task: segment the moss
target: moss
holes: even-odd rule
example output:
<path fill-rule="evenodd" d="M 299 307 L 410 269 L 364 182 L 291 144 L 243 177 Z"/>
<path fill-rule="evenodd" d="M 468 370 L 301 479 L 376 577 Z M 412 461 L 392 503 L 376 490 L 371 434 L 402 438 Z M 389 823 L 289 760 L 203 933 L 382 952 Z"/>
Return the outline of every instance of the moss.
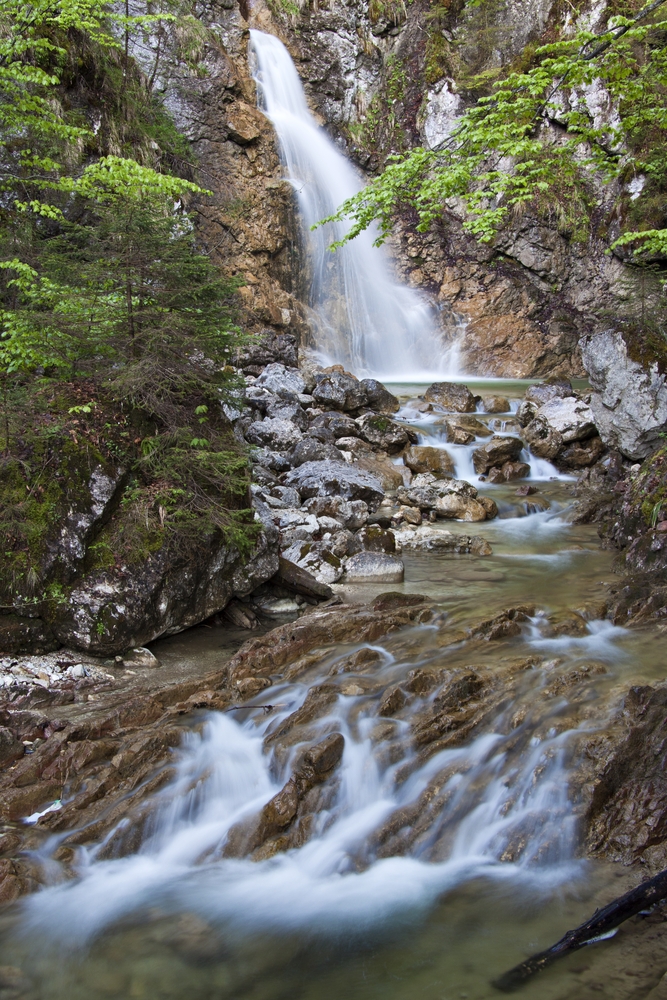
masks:
<path fill-rule="evenodd" d="M 657 521 L 667 519 L 667 444 L 647 458 L 632 483 L 627 499 L 630 505 L 639 509 L 647 526 L 654 527 Z"/>

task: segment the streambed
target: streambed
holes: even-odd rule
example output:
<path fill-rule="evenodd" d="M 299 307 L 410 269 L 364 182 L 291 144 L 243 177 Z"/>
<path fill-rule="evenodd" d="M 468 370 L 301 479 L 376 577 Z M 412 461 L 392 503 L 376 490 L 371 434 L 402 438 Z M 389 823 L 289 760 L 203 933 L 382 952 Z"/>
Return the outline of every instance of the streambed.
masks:
<path fill-rule="evenodd" d="M 98 845 L 79 850 L 77 879 L 67 881 L 50 858 L 65 835 L 45 839 L 40 853 L 54 884 L 4 916 L 0 952 L 0 996 L 39 1000 L 115 997 L 175 998 L 393 998 L 397 1000 L 494 997 L 492 978 L 553 940 L 638 879 L 637 872 L 581 858 L 587 780 L 628 686 L 664 680 L 661 636 L 655 632 L 617 629 L 601 616 L 613 577 L 611 553 L 600 549 L 595 527 L 567 523 L 571 481 L 559 476 L 533 480 L 550 508 L 526 515 L 515 495 L 516 484 L 485 488 L 506 511 L 483 527 L 494 553 L 487 558 L 404 552 L 406 581 L 392 590 L 425 594 L 435 602 L 431 618 L 371 643 L 333 645 L 290 678 L 290 670 L 240 712 L 198 713 L 188 719 L 173 781 L 154 795 L 138 849 L 125 842 L 123 822 Z M 667 968 L 667 940 L 658 914 L 622 927 L 615 940 L 590 947 L 545 973 L 521 992 L 527 998 L 647 997 Z M 340 732 L 346 743 L 337 772 L 314 795 L 290 841 L 256 848 L 252 860 L 227 848 L 236 829 L 284 787 L 307 746 Z M 156 645 L 169 670 L 188 672 L 221 656 L 221 633 L 198 629 Z M 422 734 L 447 683 L 454 678 L 462 705 L 472 705 L 470 735 L 429 744 Z M 493 641 L 468 634 L 483 619 L 522 606 L 520 629 Z M 368 601 L 387 586 L 360 584 L 337 587 L 345 601 Z M 304 702 L 321 687 L 330 691 L 322 707 L 304 716 Z M 408 693 L 404 705 L 387 709 L 389 694 L 401 685 Z M 504 384 L 516 396 L 524 387 Z M 455 532 L 469 526 L 450 521 Z"/>

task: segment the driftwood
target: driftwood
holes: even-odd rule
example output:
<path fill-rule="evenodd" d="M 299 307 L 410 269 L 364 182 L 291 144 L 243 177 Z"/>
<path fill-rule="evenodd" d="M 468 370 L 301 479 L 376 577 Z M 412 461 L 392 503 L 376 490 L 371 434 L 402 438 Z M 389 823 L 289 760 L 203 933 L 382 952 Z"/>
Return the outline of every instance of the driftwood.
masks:
<path fill-rule="evenodd" d="M 526 981 L 558 959 L 587 945 L 614 930 L 623 922 L 636 914 L 649 908 L 667 897 L 667 869 L 663 869 L 660 873 L 619 897 L 594 914 L 588 921 L 575 929 L 569 931 L 552 947 L 527 959 L 495 980 L 492 985 L 503 992 L 512 992 L 522 986 Z"/>

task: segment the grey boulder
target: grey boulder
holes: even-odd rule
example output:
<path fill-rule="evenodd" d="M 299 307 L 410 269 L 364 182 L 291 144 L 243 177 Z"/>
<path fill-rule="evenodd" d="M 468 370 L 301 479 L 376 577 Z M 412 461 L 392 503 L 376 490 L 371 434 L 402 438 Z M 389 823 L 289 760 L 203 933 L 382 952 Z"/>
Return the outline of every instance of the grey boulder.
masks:
<path fill-rule="evenodd" d="M 667 429 L 667 388 L 665 376 L 659 369 L 657 361 L 645 365 L 632 357 L 624 338 L 619 332 L 610 330 L 583 338 L 580 342 L 582 357 L 594 391 L 591 397 L 591 410 L 602 441 L 610 448 L 617 449 L 626 457 L 635 461 L 643 460 L 662 444 L 661 434 Z"/>
<path fill-rule="evenodd" d="M 317 496 L 340 496 L 349 500 L 363 500 L 374 510 L 385 495 L 380 480 L 371 473 L 344 462 L 324 461 L 313 461 L 305 463 L 288 474 L 284 484 L 296 488 L 303 500 Z"/>
<path fill-rule="evenodd" d="M 381 552 L 363 551 L 351 556 L 345 564 L 345 582 L 365 581 L 400 582 L 404 577 L 404 565 L 402 560 L 394 556 Z"/>

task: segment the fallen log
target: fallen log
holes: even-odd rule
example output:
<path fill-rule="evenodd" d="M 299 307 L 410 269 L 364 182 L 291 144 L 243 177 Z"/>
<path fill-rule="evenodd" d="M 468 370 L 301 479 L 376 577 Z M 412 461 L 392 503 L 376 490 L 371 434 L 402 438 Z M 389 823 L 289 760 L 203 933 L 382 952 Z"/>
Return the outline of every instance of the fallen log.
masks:
<path fill-rule="evenodd" d="M 494 987 L 504 992 L 513 992 L 522 986 L 525 982 L 560 958 L 598 940 L 613 931 L 623 922 L 640 912 L 648 909 L 667 897 L 667 869 L 663 869 L 660 873 L 619 897 L 595 913 L 589 920 L 575 929 L 569 931 L 552 947 L 529 958 L 504 974 L 492 983 Z"/>

